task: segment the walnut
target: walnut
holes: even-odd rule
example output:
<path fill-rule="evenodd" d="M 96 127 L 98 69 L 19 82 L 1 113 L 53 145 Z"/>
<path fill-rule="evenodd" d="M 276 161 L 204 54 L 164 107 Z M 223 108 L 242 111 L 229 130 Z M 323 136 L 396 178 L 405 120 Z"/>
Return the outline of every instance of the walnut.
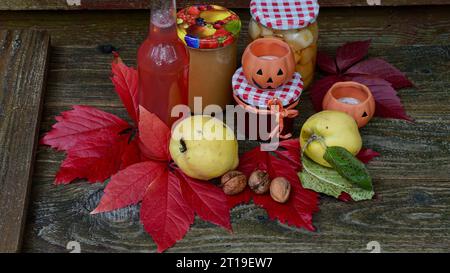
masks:
<path fill-rule="evenodd" d="M 286 203 L 288 200 L 290 195 L 291 189 L 291 185 L 289 181 L 286 178 L 282 177 L 278 177 L 274 179 L 273 179 L 270 185 L 270 194 L 273 200 L 280 203 Z"/>
<path fill-rule="evenodd" d="M 251 189 L 257 194 L 264 194 L 268 192 L 270 185 L 270 178 L 266 171 L 256 170 L 251 175 L 248 181 L 248 184 Z"/>
<path fill-rule="evenodd" d="M 247 180 L 246 176 L 242 173 L 238 171 L 231 171 L 222 176 L 221 181 L 221 187 L 222 187 L 225 194 L 230 195 L 235 195 L 241 193 L 245 188 L 247 184 Z"/>

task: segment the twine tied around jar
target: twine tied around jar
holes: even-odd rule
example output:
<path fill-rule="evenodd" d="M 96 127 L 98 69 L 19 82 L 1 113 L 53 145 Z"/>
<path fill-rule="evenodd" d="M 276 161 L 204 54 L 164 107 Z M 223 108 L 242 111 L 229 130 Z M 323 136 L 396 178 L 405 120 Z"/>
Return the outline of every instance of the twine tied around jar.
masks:
<path fill-rule="evenodd" d="M 286 109 L 283 106 L 281 102 L 278 98 L 275 98 L 268 101 L 268 109 L 270 109 L 270 113 L 274 114 L 278 116 L 278 124 L 271 133 L 269 138 L 272 138 L 277 134 L 279 133 L 279 138 L 284 139 L 288 139 L 292 137 L 292 133 L 289 133 L 285 135 L 280 134 L 283 132 L 284 128 L 284 118 L 296 118 L 299 114 L 298 110 L 294 109 Z M 293 108 L 297 106 L 298 104 L 298 100 L 297 102 L 290 106 Z"/>

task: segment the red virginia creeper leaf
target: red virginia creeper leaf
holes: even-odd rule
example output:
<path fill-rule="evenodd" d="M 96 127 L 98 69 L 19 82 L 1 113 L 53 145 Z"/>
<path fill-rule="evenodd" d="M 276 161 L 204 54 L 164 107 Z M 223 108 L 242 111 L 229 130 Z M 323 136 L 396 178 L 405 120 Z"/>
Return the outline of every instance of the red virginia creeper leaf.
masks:
<path fill-rule="evenodd" d="M 113 134 L 108 130 L 104 129 L 96 138 L 90 141 L 86 140 L 79 145 L 77 149 L 73 149 L 69 151 L 66 158 L 61 165 L 60 169 L 56 175 L 55 184 L 68 184 L 77 179 L 86 179 L 91 183 L 104 181 L 119 170 L 121 163 L 120 159 L 126 147 L 129 136 Z"/>
<path fill-rule="evenodd" d="M 206 221 L 219 225 L 231 231 L 230 212 L 227 204 L 227 200 L 226 196 L 222 190 L 208 181 L 202 181 L 190 178 L 184 174 L 181 170 L 177 169 L 176 173 L 180 180 L 183 197 L 189 205 L 199 217 Z"/>
<path fill-rule="evenodd" d="M 268 195 L 254 195 L 253 198 L 254 202 L 265 209 L 271 219 L 277 219 L 281 222 L 286 224 L 304 228 L 311 231 L 315 230 L 312 221 L 312 217 L 314 213 L 319 211 L 318 204 L 318 194 L 312 191 L 303 188 L 297 174 L 297 170 L 282 160 L 268 154 L 267 153 L 268 166 L 267 170 L 271 178 L 284 177 L 291 183 L 291 195 L 287 203 L 283 204 L 276 202 Z"/>
<path fill-rule="evenodd" d="M 371 43 L 371 39 L 366 41 L 362 41 L 350 42 L 343 45 L 337 49 L 336 58 L 336 63 L 339 71 L 343 72 L 356 63 L 360 61 L 368 54 L 368 50 Z"/>
<path fill-rule="evenodd" d="M 335 61 L 332 57 L 325 53 L 319 51 L 317 55 L 317 64 L 320 69 L 325 72 L 333 75 L 338 73 Z"/>
<path fill-rule="evenodd" d="M 194 220 L 194 211 L 185 200 L 182 194 L 179 178 L 174 174 L 166 170 L 160 177 L 149 186 L 142 202 L 140 214 L 141 221 L 146 231 L 150 234 L 157 245 L 158 252 L 162 252 L 173 245 L 184 237 Z"/>
<path fill-rule="evenodd" d="M 139 138 L 138 136 L 130 142 L 125 149 L 121 159 L 121 165 L 120 169 L 122 170 L 127 168 L 129 166 L 142 162 L 143 160 L 141 156 L 141 153 L 139 145 Z"/>
<path fill-rule="evenodd" d="M 228 207 L 230 210 L 239 205 L 246 204 L 248 204 L 252 199 L 252 191 L 248 188 L 250 187 L 246 187 L 244 191 L 236 195 L 227 196 L 227 201 Z"/>
<path fill-rule="evenodd" d="M 356 157 L 365 164 L 367 164 L 375 158 L 380 156 L 380 153 L 374 151 L 370 149 L 367 149 L 363 148 L 358 154 Z"/>
<path fill-rule="evenodd" d="M 167 165 L 164 163 L 160 163 L 152 161 L 148 161 L 133 165 L 111 177 L 111 181 L 107 185 L 99 204 L 95 210 L 90 213 L 94 214 L 111 211 L 129 206 L 138 204 L 142 200 L 149 185 L 153 182 L 158 180 L 160 176 L 166 172 Z"/>
<path fill-rule="evenodd" d="M 375 116 L 389 118 L 403 119 L 409 121 L 413 121 L 406 113 L 401 102 L 399 97 L 397 95 L 397 91 L 393 88 L 391 84 L 385 80 L 379 78 L 375 78 L 367 76 L 358 76 L 353 78 L 353 80 L 361 83 L 369 87 L 375 99 L 376 103 L 376 109 Z"/>
<path fill-rule="evenodd" d="M 298 137 L 297 139 L 293 139 L 282 141 L 279 143 L 279 147 L 280 148 L 273 152 L 281 159 L 284 160 L 290 164 L 298 171 L 302 170 L 301 169 L 300 145 L 300 143 Z"/>
<path fill-rule="evenodd" d="M 240 163 L 239 170 L 248 176 L 256 169 L 267 171 L 272 179 L 278 177 L 284 177 L 290 181 L 292 189 L 290 200 L 285 204 L 276 203 L 269 195 L 258 195 L 250 193 L 255 203 L 265 209 L 271 219 L 277 219 L 281 222 L 298 227 L 303 227 L 309 230 L 315 230 L 312 221 L 312 215 L 318 211 L 318 194 L 312 191 L 303 188 L 298 178 L 297 171 L 299 168 L 298 164 L 292 161 L 294 157 L 300 157 L 300 149 L 293 150 L 296 144 L 293 139 L 280 144 L 282 148 L 287 149 L 290 153 L 282 152 L 274 152 L 276 156 L 269 152 L 264 152 L 258 147 L 246 153 L 240 159 Z M 249 191 L 248 190 L 238 195 L 229 197 L 229 205 L 242 203 L 248 200 Z"/>
<path fill-rule="evenodd" d="M 345 192 L 341 192 L 343 193 L 339 196 L 338 200 L 342 201 L 343 202 L 349 202 L 353 201 L 352 197 L 347 193 Z"/>
<path fill-rule="evenodd" d="M 138 73 L 136 69 L 126 66 L 118 55 L 116 55 L 112 63 L 112 75 L 111 79 L 115 87 L 115 89 L 127 111 L 131 119 L 137 124 L 139 112 L 138 111 L 139 104 L 138 97 Z"/>
<path fill-rule="evenodd" d="M 83 144 L 87 142 L 89 145 L 98 139 L 102 139 L 104 134 L 111 135 L 118 135 L 122 132 L 130 127 L 127 122 L 124 121 L 116 116 L 88 106 L 73 106 L 73 110 L 71 110 L 61 113 L 61 115 L 56 117 L 57 123 L 53 125 L 52 130 L 43 137 L 40 142 L 41 144 L 48 145 L 58 150 L 70 151 L 73 148 L 78 150 L 83 148 Z"/>
<path fill-rule="evenodd" d="M 322 111 L 323 108 L 322 105 L 323 100 L 328 91 L 334 84 L 344 80 L 340 77 L 335 75 L 331 75 L 323 78 L 315 82 L 311 88 L 310 89 L 310 95 L 315 111 L 318 112 Z"/>
<path fill-rule="evenodd" d="M 399 89 L 408 87 L 412 87 L 413 85 L 404 74 L 399 70 L 389 63 L 382 59 L 376 58 L 371 58 L 373 59 L 366 60 L 359 63 L 347 70 L 346 74 L 367 75 L 375 76 L 390 82 L 395 89 Z"/>
<path fill-rule="evenodd" d="M 168 147 L 170 139 L 170 130 L 155 114 L 151 113 L 141 106 L 140 107 L 140 116 L 139 127 L 140 139 L 144 149 L 142 149 L 143 154 L 148 158 L 155 160 L 161 160 L 165 161 L 170 159 Z"/>

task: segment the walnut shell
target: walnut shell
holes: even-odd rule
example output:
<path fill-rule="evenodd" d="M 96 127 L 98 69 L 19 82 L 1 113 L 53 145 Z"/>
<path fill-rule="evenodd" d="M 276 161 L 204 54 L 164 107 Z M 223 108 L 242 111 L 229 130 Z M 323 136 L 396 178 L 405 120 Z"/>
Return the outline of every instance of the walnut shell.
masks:
<path fill-rule="evenodd" d="M 291 189 L 291 185 L 289 181 L 286 178 L 282 177 L 278 177 L 274 179 L 273 179 L 270 185 L 270 194 L 273 200 L 280 203 L 286 203 L 288 200 L 290 195 Z"/>
<path fill-rule="evenodd" d="M 264 194 L 268 192 L 270 185 L 270 178 L 266 171 L 256 170 L 251 175 L 248 181 L 248 184 L 251 189 L 257 194 Z"/>
<path fill-rule="evenodd" d="M 245 188 L 247 184 L 247 179 L 245 175 L 241 172 L 237 171 L 231 171 L 222 176 L 221 181 L 221 186 L 225 194 L 230 195 L 235 195 L 241 193 Z"/>

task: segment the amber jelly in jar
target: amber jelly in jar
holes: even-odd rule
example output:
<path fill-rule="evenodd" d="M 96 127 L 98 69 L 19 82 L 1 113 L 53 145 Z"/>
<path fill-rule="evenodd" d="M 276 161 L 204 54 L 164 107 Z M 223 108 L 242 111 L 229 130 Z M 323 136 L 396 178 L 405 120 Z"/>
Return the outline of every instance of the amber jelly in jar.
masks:
<path fill-rule="evenodd" d="M 223 7 L 215 5 L 196 5 L 186 8 L 178 12 L 177 17 L 177 22 L 178 36 L 186 45 L 189 51 L 190 59 L 189 92 L 189 105 L 193 113 L 200 113 L 207 105 L 219 105 L 223 109 L 232 102 L 232 91 L 231 80 L 237 65 L 237 42 L 241 29 L 241 22 L 238 16 L 233 12 Z M 202 97 L 202 109 L 194 109 L 194 97 Z"/>

